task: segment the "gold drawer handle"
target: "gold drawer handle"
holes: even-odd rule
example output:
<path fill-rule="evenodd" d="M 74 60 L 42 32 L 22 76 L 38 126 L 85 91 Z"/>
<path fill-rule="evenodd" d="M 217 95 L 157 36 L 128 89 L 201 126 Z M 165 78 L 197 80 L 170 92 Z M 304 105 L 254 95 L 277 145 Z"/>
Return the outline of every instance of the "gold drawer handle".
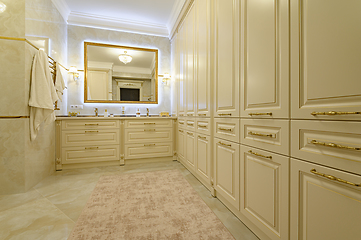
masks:
<path fill-rule="evenodd" d="M 355 150 L 359 151 L 360 149 L 361 151 L 361 148 L 352 147 L 340 145 L 339 144 L 331 143 L 319 142 L 315 140 L 313 140 L 312 139 L 311 144 L 318 145 L 320 145 L 330 147 L 342 149 Z"/>
<path fill-rule="evenodd" d="M 100 124 L 85 124 L 85 126 L 98 126 Z"/>
<path fill-rule="evenodd" d="M 224 146 L 231 147 L 233 146 L 231 144 L 227 144 L 220 142 L 218 142 L 219 144 Z"/>
<path fill-rule="evenodd" d="M 206 137 L 198 136 L 199 139 L 203 139 L 206 140 Z"/>
<path fill-rule="evenodd" d="M 144 147 L 148 147 L 155 146 L 155 144 L 144 144 Z"/>
<path fill-rule="evenodd" d="M 232 114 L 230 113 L 220 113 L 217 115 L 222 116 L 232 116 Z"/>
<path fill-rule="evenodd" d="M 147 131 L 151 132 L 149 131 L 156 131 L 156 129 L 144 129 L 145 133 Z"/>
<path fill-rule="evenodd" d="M 310 172 L 317 175 L 327 178 L 327 179 L 343 183 L 358 187 L 360 187 L 361 185 L 361 184 L 358 184 L 354 183 L 338 178 L 334 176 L 321 173 L 317 172 L 316 169 L 311 169 Z"/>
<path fill-rule="evenodd" d="M 187 116 L 193 116 L 193 114 L 187 114 Z"/>
<path fill-rule="evenodd" d="M 184 116 L 184 114 L 179 114 L 179 116 Z"/>
<path fill-rule="evenodd" d="M 183 133 L 184 131 L 183 130 L 179 130 L 179 132 Z"/>
<path fill-rule="evenodd" d="M 223 128 L 219 127 L 218 129 L 224 131 L 228 131 L 232 132 L 234 130 L 230 128 Z"/>
<path fill-rule="evenodd" d="M 198 127 L 205 128 L 207 128 L 207 125 L 198 125 Z"/>
<path fill-rule="evenodd" d="M 188 135 L 193 136 L 194 136 L 193 133 L 187 132 Z"/>
<path fill-rule="evenodd" d="M 194 124 L 192 123 L 187 123 L 188 126 L 194 126 Z"/>
<path fill-rule="evenodd" d="M 85 147 L 85 150 L 90 150 L 99 149 L 99 147 Z"/>
<path fill-rule="evenodd" d="M 98 133 L 100 131 L 85 131 L 85 133 Z"/>
<path fill-rule="evenodd" d="M 155 125 L 157 123 L 144 123 L 144 125 Z"/>
<path fill-rule="evenodd" d="M 206 114 L 198 114 L 198 116 L 206 116 Z"/>
<path fill-rule="evenodd" d="M 265 113 L 250 113 L 247 115 L 254 116 L 260 116 L 265 115 L 272 116 L 272 112 L 269 112 Z"/>
<path fill-rule="evenodd" d="M 352 115 L 361 114 L 361 112 L 342 112 L 330 111 L 328 112 L 313 112 L 310 114 L 314 116 L 319 115 Z"/>
<path fill-rule="evenodd" d="M 184 125 L 184 122 L 179 122 L 179 124 Z"/>
<path fill-rule="evenodd" d="M 249 135 L 258 136 L 266 137 L 275 138 L 276 136 L 277 135 L 273 136 L 273 134 L 265 134 L 253 132 L 248 132 Z"/>
<path fill-rule="evenodd" d="M 249 150 L 248 152 L 251 154 L 252 154 L 256 156 L 263 157 L 263 158 L 272 159 L 272 156 L 267 156 L 253 152 L 254 151 Z"/>

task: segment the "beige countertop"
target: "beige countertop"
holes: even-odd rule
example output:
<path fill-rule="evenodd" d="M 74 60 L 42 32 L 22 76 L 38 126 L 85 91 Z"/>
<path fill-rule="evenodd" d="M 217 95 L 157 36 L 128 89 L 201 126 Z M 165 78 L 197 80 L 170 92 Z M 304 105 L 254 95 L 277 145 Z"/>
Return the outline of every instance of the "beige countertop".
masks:
<path fill-rule="evenodd" d="M 161 117 L 157 115 L 152 115 L 154 116 L 147 117 L 144 115 L 140 117 L 136 117 L 133 115 L 128 116 L 126 115 L 117 115 L 113 117 L 103 117 L 103 115 L 98 115 L 100 116 L 96 117 L 92 115 L 82 115 L 74 117 L 69 116 L 65 115 L 60 115 L 62 116 L 56 116 L 56 120 L 100 120 L 115 120 L 113 119 L 120 120 L 122 119 L 127 120 L 141 120 L 160 119 L 177 119 L 177 117 Z"/>

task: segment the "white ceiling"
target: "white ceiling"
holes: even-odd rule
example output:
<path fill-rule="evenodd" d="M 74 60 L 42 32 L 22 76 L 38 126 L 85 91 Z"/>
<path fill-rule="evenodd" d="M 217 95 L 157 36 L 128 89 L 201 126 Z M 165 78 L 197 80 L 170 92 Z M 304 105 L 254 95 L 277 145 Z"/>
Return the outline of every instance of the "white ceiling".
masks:
<path fill-rule="evenodd" d="M 168 37 L 172 27 L 186 0 L 52 0 L 52 1 L 69 25 L 76 25 L 115 30 L 162 36 Z"/>

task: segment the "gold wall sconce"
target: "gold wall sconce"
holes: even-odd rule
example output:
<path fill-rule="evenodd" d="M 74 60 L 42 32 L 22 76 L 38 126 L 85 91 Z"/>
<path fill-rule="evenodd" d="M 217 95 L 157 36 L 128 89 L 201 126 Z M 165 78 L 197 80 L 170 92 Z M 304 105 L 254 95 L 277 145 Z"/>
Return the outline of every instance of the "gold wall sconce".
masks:
<path fill-rule="evenodd" d="M 69 69 L 68 74 L 74 75 L 73 76 L 73 80 L 75 81 L 79 80 L 79 76 L 80 77 L 77 69 L 76 66 L 71 66 Z"/>
<path fill-rule="evenodd" d="M 171 79 L 171 78 L 170 74 L 166 73 L 163 75 L 159 75 L 159 77 L 162 77 L 162 81 L 163 85 L 168 86 Z"/>

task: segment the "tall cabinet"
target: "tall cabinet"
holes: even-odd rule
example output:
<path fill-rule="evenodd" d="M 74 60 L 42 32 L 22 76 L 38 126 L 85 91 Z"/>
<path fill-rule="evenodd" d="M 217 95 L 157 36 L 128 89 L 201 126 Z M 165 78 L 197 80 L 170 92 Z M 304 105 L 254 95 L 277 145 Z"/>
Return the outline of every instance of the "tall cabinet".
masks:
<path fill-rule="evenodd" d="M 178 26 L 172 42 L 179 44 L 179 53 L 175 58 L 180 68 L 178 105 L 179 127 L 178 159 L 221 201 L 262 240 L 278 240 L 361 239 L 361 232 L 358 227 L 361 223 L 361 123 L 361 26 L 360 1 L 316 0 L 195 0 L 190 2 L 189 10 Z"/>

